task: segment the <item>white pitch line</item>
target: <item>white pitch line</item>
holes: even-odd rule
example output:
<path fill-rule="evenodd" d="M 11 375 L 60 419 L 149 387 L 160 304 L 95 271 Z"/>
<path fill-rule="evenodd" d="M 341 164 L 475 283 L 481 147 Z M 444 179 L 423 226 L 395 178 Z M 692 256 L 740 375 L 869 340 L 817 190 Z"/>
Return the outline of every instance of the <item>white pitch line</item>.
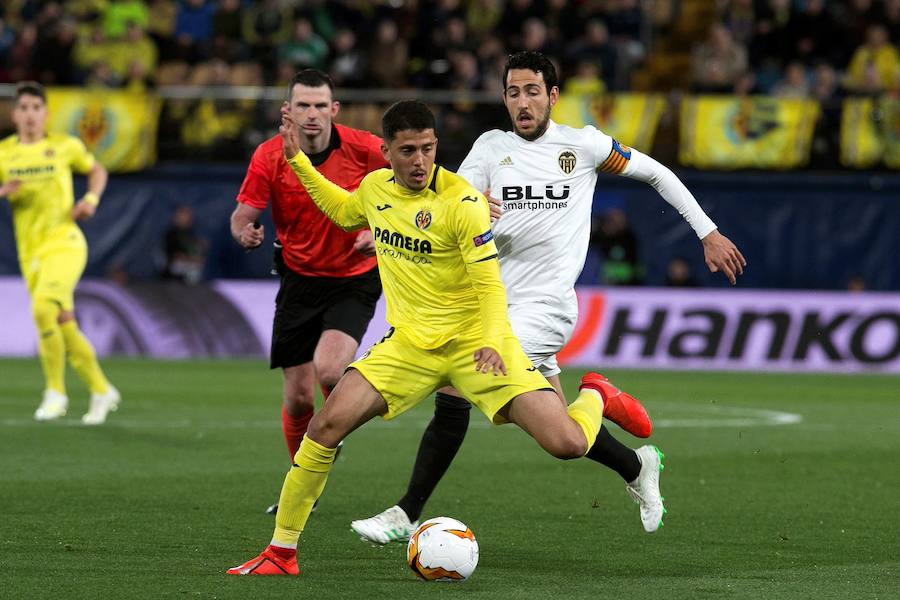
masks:
<path fill-rule="evenodd" d="M 791 425 L 800 423 L 803 419 L 801 415 L 793 413 L 741 407 L 717 406 L 694 407 L 700 412 L 722 415 L 721 417 L 696 417 L 657 419 L 653 421 L 654 428 L 712 428 L 733 427 L 738 428 Z M 184 429 L 193 428 L 198 431 L 221 429 L 280 429 L 280 423 L 275 420 L 243 420 L 223 421 L 219 419 L 212 419 L 208 421 L 194 421 L 187 419 L 168 420 L 121 418 L 112 414 L 104 427 L 128 429 Z M 79 418 L 65 418 L 51 422 L 40 423 L 28 418 L 0 418 L 0 426 L 9 427 L 46 427 L 51 426 L 84 427 Z M 399 419 L 388 421 L 375 420 L 375 427 L 424 429 L 430 421 L 425 419 L 411 419 L 400 417 Z M 483 419 L 474 418 L 470 424 L 470 428 L 487 429 L 495 427 Z"/>

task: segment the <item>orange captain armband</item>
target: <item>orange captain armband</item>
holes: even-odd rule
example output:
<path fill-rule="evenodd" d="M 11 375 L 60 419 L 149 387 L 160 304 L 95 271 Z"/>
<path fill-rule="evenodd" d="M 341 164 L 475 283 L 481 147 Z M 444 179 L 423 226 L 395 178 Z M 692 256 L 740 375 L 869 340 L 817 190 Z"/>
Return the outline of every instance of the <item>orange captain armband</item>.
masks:
<path fill-rule="evenodd" d="M 599 167 L 600 172 L 619 174 L 623 172 L 631 158 L 632 152 L 631 148 L 621 144 L 616 140 L 612 138 L 612 148 L 608 157 Z"/>

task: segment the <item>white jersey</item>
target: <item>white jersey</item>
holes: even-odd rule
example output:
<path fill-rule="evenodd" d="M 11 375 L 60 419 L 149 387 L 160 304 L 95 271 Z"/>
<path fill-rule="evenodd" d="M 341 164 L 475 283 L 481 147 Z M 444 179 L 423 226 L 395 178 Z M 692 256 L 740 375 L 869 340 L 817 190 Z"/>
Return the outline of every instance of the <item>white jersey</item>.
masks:
<path fill-rule="evenodd" d="M 686 218 L 701 238 L 716 228 L 680 181 L 667 169 L 651 158 L 627 147 L 592 126 L 577 129 L 550 122 L 546 131 L 538 140 L 528 141 L 513 133 L 493 129 L 479 137 L 457 172 L 471 184 L 503 202 L 503 214 L 493 225 L 494 238 L 498 249 L 501 271 L 512 315 L 516 306 L 532 305 L 545 316 L 560 323 L 558 340 L 545 340 L 558 351 L 571 335 L 578 314 L 574 285 L 584 265 L 590 237 L 592 203 L 598 170 L 626 175 L 650 183 Z M 538 341 L 525 339 L 520 331 L 515 331 L 527 352 L 529 344 Z"/>

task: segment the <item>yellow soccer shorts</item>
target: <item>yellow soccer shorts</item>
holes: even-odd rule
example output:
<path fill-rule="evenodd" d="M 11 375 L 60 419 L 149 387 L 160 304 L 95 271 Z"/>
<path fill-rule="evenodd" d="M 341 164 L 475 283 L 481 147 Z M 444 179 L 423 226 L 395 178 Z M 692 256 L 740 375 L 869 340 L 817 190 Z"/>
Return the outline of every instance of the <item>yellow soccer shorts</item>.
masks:
<path fill-rule="evenodd" d="M 392 331 L 358 360 L 350 364 L 348 368 L 355 368 L 381 395 L 389 407 L 384 419 L 391 419 L 414 407 L 436 390 L 447 385 L 452 385 L 469 401 L 478 408 L 496 425 L 508 422 L 497 412 L 518 395 L 532 391 L 553 388 L 532 364 L 521 348 L 510 328 L 498 345 L 507 371 L 506 375 L 476 372 L 474 352 L 483 346 L 481 331 L 477 328 L 435 349 L 428 350 L 417 347 L 400 331 Z"/>
<path fill-rule="evenodd" d="M 87 245 L 79 230 L 77 236 L 68 235 L 58 240 L 50 240 L 39 246 L 31 257 L 22 257 L 20 266 L 27 286 L 32 299 L 39 298 L 48 299 L 60 305 L 61 310 L 74 310 L 74 290 L 84 271 L 87 260 Z"/>

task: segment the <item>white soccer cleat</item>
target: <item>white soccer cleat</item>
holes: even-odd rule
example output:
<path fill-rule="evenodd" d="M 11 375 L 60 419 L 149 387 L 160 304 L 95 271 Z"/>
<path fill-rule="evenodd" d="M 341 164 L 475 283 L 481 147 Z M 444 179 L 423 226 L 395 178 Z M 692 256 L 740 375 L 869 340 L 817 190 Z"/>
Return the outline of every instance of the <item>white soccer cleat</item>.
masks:
<path fill-rule="evenodd" d="M 381 513 L 370 518 L 351 522 L 351 529 L 359 535 L 362 540 L 380 544 L 386 544 L 390 542 L 406 542 L 419 525 L 418 521 L 410 522 L 408 516 L 399 506 L 395 505 Z"/>
<path fill-rule="evenodd" d="M 664 455 L 655 445 L 645 445 L 636 450 L 642 466 L 638 476 L 632 483 L 626 483 L 626 490 L 633 500 L 640 505 L 640 514 L 643 527 L 649 533 L 654 532 L 663 525 L 663 518 L 666 513 L 659 487 L 659 476 L 664 467 L 663 463 Z"/>
<path fill-rule="evenodd" d="M 86 425 L 99 425 L 105 422 L 109 412 L 117 410 L 119 404 L 121 400 L 121 396 L 117 389 L 110 384 L 107 391 L 102 394 L 92 394 L 90 400 L 90 406 L 88 412 L 82 416 L 82 422 Z"/>
<path fill-rule="evenodd" d="M 68 399 L 66 395 L 50 389 L 44 391 L 42 402 L 34 414 L 34 418 L 39 421 L 45 421 L 54 420 L 63 416 L 67 413 Z"/>

